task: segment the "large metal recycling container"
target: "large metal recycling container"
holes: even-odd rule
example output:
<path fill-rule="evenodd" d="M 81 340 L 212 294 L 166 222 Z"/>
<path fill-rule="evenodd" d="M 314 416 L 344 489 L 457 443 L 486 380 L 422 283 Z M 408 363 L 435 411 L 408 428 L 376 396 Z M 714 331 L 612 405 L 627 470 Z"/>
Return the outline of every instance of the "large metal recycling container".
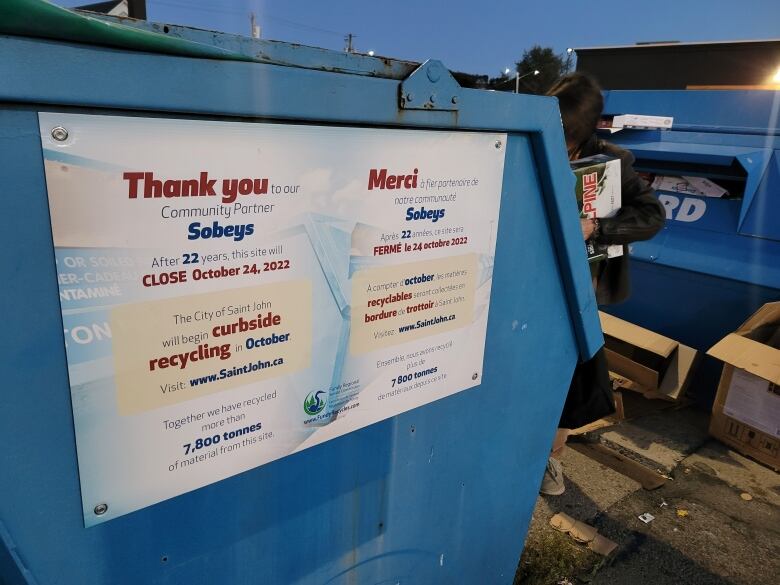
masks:
<path fill-rule="evenodd" d="M 592 355 L 602 341 L 579 229 L 557 105 L 553 99 L 462 90 L 437 61 L 418 65 L 165 26 L 165 35 L 202 44 L 155 53 L 56 40 L 0 35 L 0 172 L 6 221 L 2 234 L 4 275 L 2 349 L 3 407 L 0 411 L 0 437 L 5 445 L 0 460 L 0 578 L 3 584 L 141 584 L 505 583 L 512 581 L 558 417 L 576 360 Z M 240 124 L 277 123 L 359 128 L 507 132 L 497 239 L 482 376 L 475 387 L 351 432 L 322 444 L 92 527 L 84 528 L 67 363 L 53 249 L 42 148 L 50 131 L 42 132 L 40 112 Z M 139 30 L 162 31 L 162 25 L 128 23 Z"/>

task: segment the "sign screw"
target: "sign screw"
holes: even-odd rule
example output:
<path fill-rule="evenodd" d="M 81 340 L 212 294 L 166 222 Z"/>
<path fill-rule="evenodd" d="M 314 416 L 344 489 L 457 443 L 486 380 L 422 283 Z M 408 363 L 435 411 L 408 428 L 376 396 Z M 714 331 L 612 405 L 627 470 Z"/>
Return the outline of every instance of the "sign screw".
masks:
<path fill-rule="evenodd" d="M 472 380 L 477 380 L 479 376 L 477 372 L 474 372 L 472 376 Z"/>
<path fill-rule="evenodd" d="M 499 150 L 502 148 L 502 142 L 500 141 L 496 141 L 495 144 L 495 148 Z"/>
<path fill-rule="evenodd" d="M 430 99 L 431 104 L 436 103 L 436 94 L 431 94 Z"/>
<path fill-rule="evenodd" d="M 108 508 L 108 504 L 102 503 L 97 505 L 96 505 L 94 509 L 94 513 L 99 516 L 103 515 L 107 512 Z"/>
<path fill-rule="evenodd" d="M 457 96 L 453 96 L 451 99 L 452 104 L 457 104 L 458 102 L 458 98 Z"/>
<path fill-rule="evenodd" d="M 51 130 L 51 135 L 54 140 L 61 142 L 67 140 L 68 136 L 69 136 L 68 132 L 65 128 L 61 126 L 57 126 Z"/>
<path fill-rule="evenodd" d="M 413 101 L 413 94 L 411 93 L 407 93 L 406 96 L 406 101 L 411 102 Z"/>

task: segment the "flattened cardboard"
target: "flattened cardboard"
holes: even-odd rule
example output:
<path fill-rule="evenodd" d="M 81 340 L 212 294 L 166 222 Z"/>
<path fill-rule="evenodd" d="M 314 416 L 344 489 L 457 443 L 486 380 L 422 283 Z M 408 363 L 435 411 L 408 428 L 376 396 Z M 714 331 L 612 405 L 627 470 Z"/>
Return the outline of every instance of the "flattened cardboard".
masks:
<path fill-rule="evenodd" d="M 559 531 L 567 533 L 573 528 L 576 523 L 576 520 L 567 514 L 561 512 L 556 514 L 550 519 L 550 523 L 553 528 Z"/>
<path fill-rule="evenodd" d="M 690 184 L 700 193 L 705 196 L 718 198 L 730 195 L 729 191 L 720 185 L 704 177 L 688 176 L 681 177 L 686 180 Z"/>
<path fill-rule="evenodd" d="M 554 515 L 550 520 L 550 525 L 556 530 L 569 534 L 574 540 L 587 545 L 590 550 L 604 556 L 611 554 L 618 547 L 615 542 L 599 534 L 595 528 L 589 525 L 577 520 L 566 514 L 561 512 Z"/>
<path fill-rule="evenodd" d="M 613 391 L 613 395 L 615 403 L 615 417 L 619 420 L 625 420 L 626 417 L 624 405 L 622 392 Z"/>
<path fill-rule="evenodd" d="M 573 449 L 594 460 L 640 483 L 645 490 L 654 490 L 666 484 L 669 478 L 654 471 L 620 453 L 609 448 L 602 444 L 585 442 L 573 442 L 568 445 Z"/>
<path fill-rule="evenodd" d="M 592 542 L 588 543 L 588 548 L 594 552 L 603 556 L 608 556 L 618 547 L 617 543 L 598 533 Z"/>
<path fill-rule="evenodd" d="M 570 529 L 569 533 L 576 541 L 583 543 L 588 543 L 594 540 L 598 533 L 597 529 L 580 521 L 576 521 L 574 526 Z"/>

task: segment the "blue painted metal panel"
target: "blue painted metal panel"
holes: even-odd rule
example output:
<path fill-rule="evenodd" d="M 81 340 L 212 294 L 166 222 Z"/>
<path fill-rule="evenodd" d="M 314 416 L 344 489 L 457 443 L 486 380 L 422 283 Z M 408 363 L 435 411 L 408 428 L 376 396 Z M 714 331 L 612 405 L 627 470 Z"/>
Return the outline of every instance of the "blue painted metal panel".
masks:
<path fill-rule="evenodd" d="M 19 553 L 13 540 L 3 524 L 0 521 L 0 584 L 5 585 L 35 585 L 36 581 L 19 557 Z"/>
<path fill-rule="evenodd" d="M 748 174 L 743 195 L 743 203 L 740 214 L 739 229 L 740 233 L 759 236 L 774 233 L 778 236 L 773 239 L 780 239 L 780 229 L 774 231 L 770 230 L 750 232 L 744 222 L 750 212 L 754 217 L 758 211 L 758 206 L 751 212 L 756 194 L 762 183 L 764 191 L 759 199 L 765 203 L 773 199 L 777 200 L 770 206 L 776 208 L 780 203 L 780 189 L 769 190 L 769 186 L 772 182 L 776 185 L 780 184 L 777 180 L 765 179 L 766 171 L 773 157 L 777 160 L 772 150 L 764 149 L 764 150 L 752 153 L 739 155 L 738 160 Z"/>
<path fill-rule="evenodd" d="M 749 200 L 745 201 L 741 217 L 740 228 L 740 233 L 780 241 L 780 148 L 773 154 L 766 167 L 766 171 L 762 176 L 761 181 Z"/>
<path fill-rule="evenodd" d="M 557 105 L 550 99 L 463 90 L 457 112 L 398 110 L 399 81 L 271 65 L 207 61 L 126 53 L 105 49 L 4 37 L 0 39 L 0 157 L 0 180 L 9 194 L 4 211 L 17 219 L 0 232 L 4 252 L 0 264 L 8 282 L 0 344 L 4 354 L 0 374 L 11 393 L 10 406 L 0 410 L 0 440 L 14 447 L 2 450 L 0 484 L 0 518 L 29 577 L 43 584 L 196 584 L 496 583 L 511 583 L 561 407 L 578 354 L 589 356 L 602 342 L 579 229 Z M 480 386 L 267 465 L 87 530 L 83 527 L 58 296 L 36 113 L 40 103 L 49 111 L 73 105 L 88 112 L 227 116 L 346 124 L 509 131 L 484 371 Z"/>
<path fill-rule="evenodd" d="M 708 164 L 730 166 L 739 155 L 750 155 L 756 152 L 756 148 L 695 143 L 643 142 L 620 142 L 629 145 L 637 158 L 649 160 L 676 161 L 697 164 Z"/>
<path fill-rule="evenodd" d="M 674 224 L 667 224 L 673 231 L 684 230 L 704 230 L 721 234 L 734 235 L 737 229 L 742 202 L 738 200 L 709 198 L 690 194 L 682 194 L 658 190 L 656 194 L 666 210 L 667 220 Z M 632 247 L 641 257 L 641 251 L 648 242 L 638 242 Z"/>
<path fill-rule="evenodd" d="M 696 273 L 707 274 L 746 284 L 780 289 L 780 242 L 768 241 L 715 231 L 684 227 L 676 227 L 673 222 L 664 231 L 649 242 L 637 242 L 631 246 L 632 259 L 643 260 Z M 646 291 L 649 296 L 653 291 Z"/>
<path fill-rule="evenodd" d="M 605 91 L 605 112 L 611 114 L 631 113 L 636 114 L 674 116 L 675 130 L 744 134 L 772 135 L 780 133 L 780 120 L 777 115 L 780 104 L 780 91 L 725 91 L 721 90 L 705 91 L 665 91 L 660 90 L 648 91 L 639 90 L 625 91 Z"/>
<path fill-rule="evenodd" d="M 728 127 L 721 128 L 717 131 L 700 131 L 685 129 L 684 125 L 680 128 L 676 126 L 671 130 L 659 130 L 625 129 L 616 134 L 612 134 L 610 140 L 618 142 L 656 142 L 671 143 L 683 145 L 692 144 L 705 144 L 720 145 L 730 147 L 748 147 L 756 150 L 765 149 L 770 150 L 780 148 L 780 136 L 770 134 L 746 133 L 736 133 L 737 131 Z"/>

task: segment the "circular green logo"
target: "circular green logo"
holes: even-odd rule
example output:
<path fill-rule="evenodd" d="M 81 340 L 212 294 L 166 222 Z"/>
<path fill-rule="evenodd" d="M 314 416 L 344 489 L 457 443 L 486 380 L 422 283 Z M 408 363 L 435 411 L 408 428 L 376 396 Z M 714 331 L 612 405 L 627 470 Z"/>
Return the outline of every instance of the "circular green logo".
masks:
<path fill-rule="evenodd" d="M 318 391 L 309 393 L 303 403 L 303 408 L 306 414 L 311 415 L 315 415 L 321 412 L 325 407 L 326 403 L 326 399 L 319 396 L 326 393 L 323 391 Z"/>

